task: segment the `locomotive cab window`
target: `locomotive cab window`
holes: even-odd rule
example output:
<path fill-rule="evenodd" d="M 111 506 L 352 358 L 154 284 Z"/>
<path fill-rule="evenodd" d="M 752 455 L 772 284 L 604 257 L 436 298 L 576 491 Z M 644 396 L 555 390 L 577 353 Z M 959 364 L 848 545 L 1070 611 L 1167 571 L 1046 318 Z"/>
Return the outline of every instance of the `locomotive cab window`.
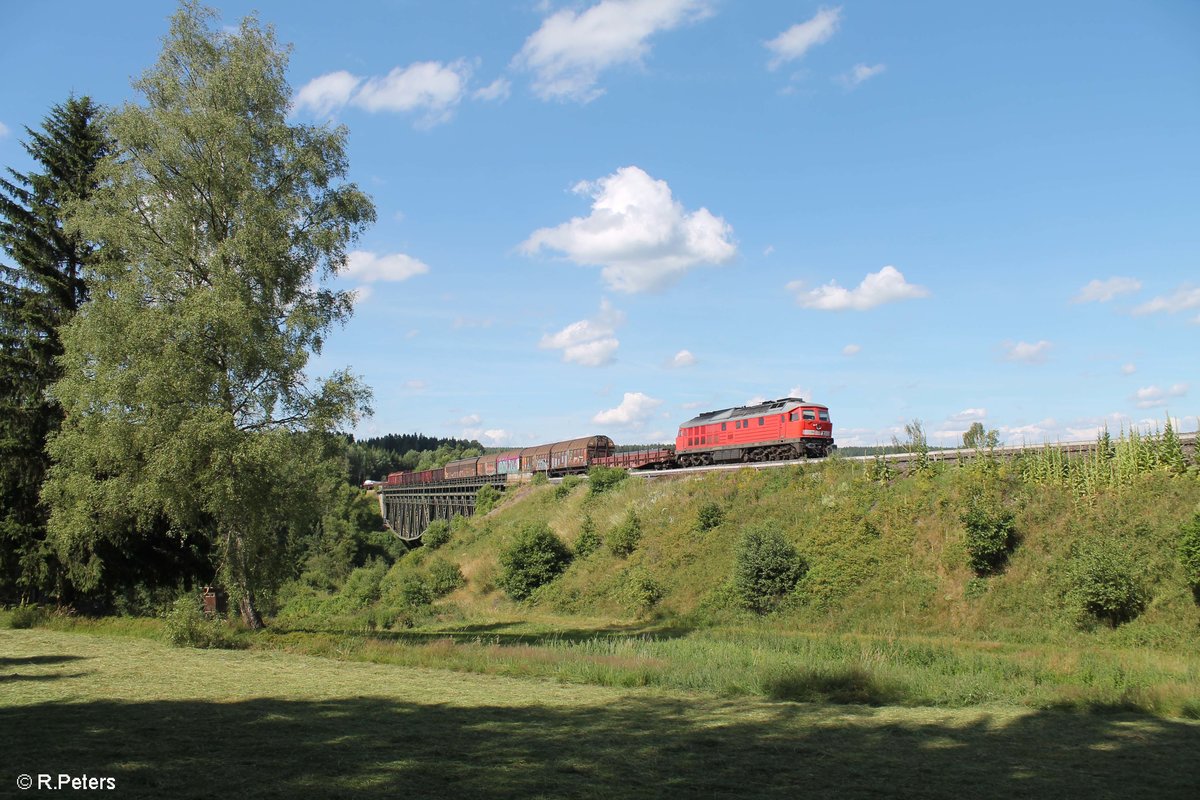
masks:
<path fill-rule="evenodd" d="M 811 409 L 805 409 L 803 412 L 803 420 L 815 420 L 816 416 L 815 411 Z"/>
<path fill-rule="evenodd" d="M 827 422 L 829 421 L 829 416 L 827 411 L 820 411 L 819 416 L 820 420 Z"/>
<path fill-rule="evenodd" d="M 794 422 L 799 421 L 799 412 L 795 411 L 791 411 L 789 415 L 789 422 Z"/>

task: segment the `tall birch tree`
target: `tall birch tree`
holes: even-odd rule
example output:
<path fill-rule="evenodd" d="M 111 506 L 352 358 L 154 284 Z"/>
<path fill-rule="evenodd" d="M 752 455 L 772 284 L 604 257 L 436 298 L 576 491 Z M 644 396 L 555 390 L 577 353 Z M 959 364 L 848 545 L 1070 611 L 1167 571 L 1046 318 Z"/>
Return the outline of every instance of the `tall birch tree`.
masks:
<path fill-rule="evenodd" d="M 331 432 L 355 420 L 367 407 L 369 392 L 346 370 L 315 382 L 304 371 L 331 329 L 351 315 L 351 295 L 322 287 L 344 265 L 348 247 L 375 217 L 371 200 L 346 178 L 345 129 L 289 123 L 291 92 L 285 77 L 288 56 L 271 29 L 250 16 L 233 33 L 221 28 L 214 12 L 186 1 L 172 19 L 158 62 L 134 84 L 144 101 L 119 108 L 107 122 L 117 149 L 100 168 L 101 186 L 90 201 L 75 208 L 73 228 L 101 246 L 90 299 L 62 332 L 64 376 L 52 390 L 66 414 L 62 430 L 49 444 L 54 464 L 44 494 L 51 508 L 49 531 L 75 580 L 84 586 L 103 579 L 102 542 L 119 540 L 137 529 L 165 524 L 180 536 L 202 533 L 211 539 L 216 571 L 248 626 L 261 627 L 261 605 L 282 575 L 289 534 L 316 514 L 317 486 L 326 476 Z"/>

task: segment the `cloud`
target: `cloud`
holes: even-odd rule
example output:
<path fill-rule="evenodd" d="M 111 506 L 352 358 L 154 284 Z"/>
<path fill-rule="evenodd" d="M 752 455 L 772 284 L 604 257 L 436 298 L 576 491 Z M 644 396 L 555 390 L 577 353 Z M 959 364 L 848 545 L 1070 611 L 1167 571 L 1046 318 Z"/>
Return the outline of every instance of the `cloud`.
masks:
<path fill-rule="evenodd" d="M 427 384 L 424 380 L 414 379 L 403 382 L 403 387 L 407 390 L 415 392 L 421 392 L 427 389 Z"/>
<path fill-rule="evenodd" d="M 712 14 L 706 0 L 603 0 L 580 13 L 565 7 L 545 19 L 539 29 L 530 35 L 513 61 L 513 66 L 534 73 L 533 91 L 543 100 L 570 100 L 587 103 L 604 93 L 597 85 L 603 70 L 622 64 L 639 64 L 649 51 L 648 39 L 656 33 L 701 20 Z"/>
<path fill-rule="evenodd" d="M 950 421 L 955 422 L 960 422 L 983 421 L 987 416 L 987 410 L 984 408 L 968 408 L 955 414 L 950 417 Z"/>
<path fill-rule="evenodd" d="M 450 64 L 438 62 L 417 62 L 405 67 L 396 67 L 383 77 L 374 77 L 367 80 L 351 100 L 354 104 L 371 112 L 424 110 L 425 114 L 420 124 L 430 126 L 447 120 L 462 97 L 471 72 L 469 65 L 461 59 Z"/>
<path fill-rule="evenodd" d="M 615 408 L 597 413 L 592 420 L 596 424 L 626 427 L 636 427 L 645 423 L 652 415 L 655 409 L 661 405 L 662 401 L 648 396 L 640 392 L 625 392 L 621 403 Z"/>
<path fill-rule="evenodd" d="M 1006 348 L 1005 360 L 1032 363 L 1043 363 L 1046 359 L 1051 343 L 1045 340 L 1033 344 L 1022 341 L 1016 343 L 1006 342 L 1002 345 Z"/>
<path fill-rule="evenodd" d="M 503 444 L 507 442 L 511 439 L 511 435 L 507 430 L 498 428 L 486 429 L 479 427 L 467 427 L 462 430 L 460 438 L 477 440 L 483 443 L 487 446 L 493 446 Z"/>
<path fill-rule="evenodd" d="M 1142 282 L 1136 279 L 1127 277 L 1113 277 L 1106 280 L 1093 280 L 1086 284 L 1072 300 L 1072 303 L 1108 302 L 1120 295 L 1135 292 L 1142 288 Z"/>
<path fill-rule="evenodd" d="M 834 8 L 822 8 L 809 20 L 794 25 L 771 40 L 765 43 L 765 47 L 773 54 L 768 66 L 770 70 L 774 70 L 786 63 L 803 57 L 809 49 L 830 39 L 836 31 L 841 19 L 841 7 Z"/>
<path fill-rule="evenodd" d="M 862 350 L 861 346 L 857 344 L 847 344 L 842 350 L 842 354 L 849 357 L 856 355 Z"/>
<path fill-rule="evenodd" d="M 497 79 L 487 86 L 475 90 L 472 94 L 473 99 L 485 101 L 501 101 L 505 100 L 510 96 L 511 90 L 511 82 L 502 77 Z"/>
<path fill-rule="evenodd" d="M 799 398 L 811 401 L 812 393 L 809 388 L 799 386 L 795 386 L 791 388 L 786 396 L 789 397 Z M 761 398 L 759 402 L 764 401 Z"/>
<path fill-rule="evenodd" d="M 347 277 L 355 278 L 370 283 L 376 281 L 400 282 L 429 271 L 429 267 L 419 260 L 402 253 L 380 255 L 367 251 L 353 251 L 347 257 L 344 273 Z"/>
<path fill-rule="evenodd" d="M 309 109 L 319 115 L 326 116 L 350 104 L 372 113 L 381 111 L 404 112 L 423 112 L 417 123 L 418 127 L 430 127 L 448 120 L 466 92 L 472 69 L 466 60 L 460 59 L 448 64 L 436 61 L 416 62 L 404 67 L 395 67 L 387 75 L 362 78 L 345 71 L 339 71 L 320 76 L 310 81 L 297 92 L 294 102 L 295 109 Z"/>
<path fill-rule="evenodd" d="M 10 130 L 4 123 L 0 122 L 0 138 L 3 138 L 9 135 Z"/>
<path fill-rule="evenodd" d="M 366 301 L 373 293 L 372 287 L 363 285 L 355 288 L 351 291 L 353 295 L 353 302 L 356 306 L 361 303 Z"/>
<path fill-rule="evenodd" d="M 869 273 L 855 290 L 848 290 L 838 285 L 836 281 L 809 291 L 804 291 L 804 282 L 796 281 L 787 284 L 787 288 L 796 293 L 798 304 L 806 308 L 831 311 L 853 310 L 864 311 L 889 302 L 926 297 L 931 293 L 924 287 L 907 283 L 902 273 L 889 264 L 876 273 Z"/>
<path fill-rule="evenodd" d="M 1200 287 L 1194 287 L 1186 284 L 1178 287 L 1172 294 L 1156 297 L 1132 310 L 1135 315 L 1139 315 L 1164 312 L 1173 314 L 1182 311 L 1200 308 Z M 1195 321 L 1200 322 L 1200 317 Z"/>
<path fill-rule="evenodd" d="M 1132 363 L 1125 363 L 1121 368 L 1122 374 L 1126 375 L 1130 375 L 1136 373 L 1136 365 Z"/>
<path fill-rule="evenodd" d="M 607 299 L 603 299 L 598 313 L 594 317 L 572 323 L 556 333 L 543 336 L 538 346 L 544 349 L 562 349 L 562 361 L 590 367 L 605 366 L 613 361 L 613 356 L 619 345 L 619 340 L 614 336 L 616 328 L 624 322 L 624 314 L 613 308 Z"/>
<path fill-rule="evenodd" d="M 478 414 L 470 414 L 459 419 L 459 425 L 466 427 L 478 425 L 482 420 Z"/>
<path fill-rule="evenodd" d="M 346 105 L 363 79 L 343 70 L 320 76 L 310 81 L 296 93 L 293 103 L 294 108 L 308 108 L 319 116 L 326 116 Z"/>
<path fill-rule="evenodd" d="M 685 349 L 675 354 L 667 365 L 673 368 L 681 368 L 691 366 L 696 363 L 696 357 L 689 351 Z"/>
<path fill-rule="evenodd" d="M 852 89 L 869 79 L 878 75 L 886 71 L 886 65 L 881 63 L 871 66 L 860 63 L 854 66 L 850 71 L 841 75 L 836 78 L 837 82 L 847 89 Z"/>
<path fill-rule="evenodd" d="M 1177 383 L 1166 389 L 1155 386 L 1151 386 L 1138 389 L 1133 398 L 1136 402 L 1138 408 L 1149 408 L 1166 406 L 1171 399 L 1186 397 L 1189 387 L 1186 383 Z"/>
<path fill-rule="evenodd" d="M 664 288 L 698 265 L 727 263 L 737 252 L 728 223 L 703 208 L 689 213 L 674 199 L 668 183 L 653 178 L 636 166 L 628 166 L 596 181 L 578 183 L 573 189 L 575 193 L 592 197 L 592 213 L 586 217 L 576 217 L 556 227 L 537 229 L 521 246 L 522 251 L 531 256 L 545 249 L 559 251 L 576 264 L 603 267 L 602 276 L 610 288 L 621 292 L 634 293 Z"/>

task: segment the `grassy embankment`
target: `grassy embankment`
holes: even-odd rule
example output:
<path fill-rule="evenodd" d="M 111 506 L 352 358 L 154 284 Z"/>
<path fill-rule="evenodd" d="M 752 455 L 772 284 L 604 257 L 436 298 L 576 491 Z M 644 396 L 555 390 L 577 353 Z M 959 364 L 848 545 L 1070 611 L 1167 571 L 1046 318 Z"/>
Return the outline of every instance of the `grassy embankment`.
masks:
<path fill-rule="evenodd" d="M 359 570 L 335 596 L 294 590 L 266 641 L 289 650 L 363 660 L 615 686 L 652 686 L 730 696 L 961 708 L 987 702 L 1026 707 L 1124 708 L 1171 716 L 1200 717 L 1200 613 L 1175 554 L 1179 529 L 1200 507 L 1200 480 L 1153 469 L 1096 491 L 1037 478 L 1030 466 L 952 468 L 888 480 L 872 480 L 861 463 L 834 462 L 824 466 L 644 482 L 632 479 L 597 497 L 584 484 L 567 491 L 548 485 L 521 488 L 488 515 L 458 522 L 445 546 L 411 553 L 394 566 Z M 631 554 L 619 557 L 602 545 L 524 603 L 513 603 L 498 589 L 499 553 L 524 523 L 545 520 L 566 543 L 575 545 L 586 517 L 605 538 L 626 522 L 631 511 L 639 520 L 642 536 Z M 764 619 L 739 609 L 729 584 L 739 530 L 756 521 L 784 530 L 809 563 L 808 573 L 780 610 Z M 1072 576 L 1082 554 L 1100 550 L 1127 565 L 1143 596 L 1140 614 L 1116 627 L 1086 619 L 1072 597 Z M 969 567 L 962 516 L 974 496 L 1011 515 L 1017 539 L 1011 554 L 995 573 L 980 577 Z M 412 598 L 411 585 L 439 559 L 459 566 L 467 584 L 430 606 Z M 703 532 L 696 525 L 702 507 L 712 502 L 720 507 L 721 523 Z"/>
<path fill-rule="evenodd" d="M 1200 740 L 1200 724 L 1121 713 L 1101 715 L 997 707 L 953 709 L 841 706 L 719 699 L 705 693 L 576 685 L 315 658 L 281 652 L 178 649 L 138 637 L 142 627 L 126 626 L 132 637 L 88 636 L 50 630 L 0 630 L 0 730 L 6 731 L 3 780 L 11 787 L 19 774 L 112 777 L 121 797 L 446 797 L 676 797 L 683 796 L 840 797 L 1024 797 L 1155 798 L 1194 797 L 1200 774 L 1194 755 Z"/>

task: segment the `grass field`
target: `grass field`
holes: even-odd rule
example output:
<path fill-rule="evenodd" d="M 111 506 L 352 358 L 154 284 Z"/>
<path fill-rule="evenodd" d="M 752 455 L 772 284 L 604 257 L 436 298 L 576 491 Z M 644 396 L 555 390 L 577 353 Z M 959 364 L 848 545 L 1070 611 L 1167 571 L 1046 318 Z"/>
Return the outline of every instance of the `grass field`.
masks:
<path fill-rule="evenodd" d="M 19 774 L 113 776 L 120 797 L 447 797 L 721 797 L 983 797 L 1192 798 L 1200 791 L 1200 724 L 1124 713 L 1097 714 L 992 706 L 946 709 L 834 705 L 719 698 L 707 693 L 573 684 L 319 658 L 275 651 L 207 651 L 175 649 L 148 639 L 39 630 L 0 630 L 0 729 L 5 735 L 3 783 L 11 789 Z"/>

